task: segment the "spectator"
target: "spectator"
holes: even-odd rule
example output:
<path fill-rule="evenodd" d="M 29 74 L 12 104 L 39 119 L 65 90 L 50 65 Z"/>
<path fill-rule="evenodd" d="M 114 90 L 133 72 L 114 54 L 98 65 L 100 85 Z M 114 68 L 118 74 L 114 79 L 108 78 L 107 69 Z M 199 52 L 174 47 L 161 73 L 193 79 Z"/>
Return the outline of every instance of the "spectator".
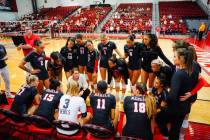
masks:
<path fill-rule="evenodd" d="M 201 41 L 203 36 L 204 31 L 205 33 L 206 27 L 206 26 L 204 22 L 202 22 L 199 27 L 198 34 L 199 41 Z"/>

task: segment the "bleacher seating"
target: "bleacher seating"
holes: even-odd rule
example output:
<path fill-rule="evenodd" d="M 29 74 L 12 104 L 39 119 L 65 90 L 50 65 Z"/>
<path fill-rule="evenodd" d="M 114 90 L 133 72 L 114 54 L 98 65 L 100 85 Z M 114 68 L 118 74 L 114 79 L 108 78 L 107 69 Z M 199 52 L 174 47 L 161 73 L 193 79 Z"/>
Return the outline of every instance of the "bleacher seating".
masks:
<path fill-rule="evenodd" d="M 152 16 L 152 3 L 132 3 L 126 4 L 120 4 L 112 16 L 103 27 L 102 31 L 111 32 L 116 32 L 114 33 L 123 32 L 128 32 L 131 30 L 135 32 L 139 32 L 146 31 L 150 32 L 152 27 L 152 22 L 151 24 Z"/>
<path fill-rule="evenodd" d="M 77 11 L 79 12 L 74 15 L 69 17 L 70 18 L 65 21 L 65 24 L 62 24 L 61 27 L 63 32 L 93 32 L 94 30 L 97 26 L 107 15 L 110 11 L 111 11 L 112 7 L 89 7 L 87 8 L 83 8 Z"/>
<path fill-rule="evenodd" d="M 187 32 L 187 28 L 183 20 L 183 19 L 188 18 L 207 18 L 207 16 L 203 10 L 198 6 L 196 2 L 188 1 L 181 1 L 177 2 L 177 1 L 175 2 L 161 2 L 159 3 L 160 19 L 161 27 L 161 31 L 168 33 L 185 33 Z"/>

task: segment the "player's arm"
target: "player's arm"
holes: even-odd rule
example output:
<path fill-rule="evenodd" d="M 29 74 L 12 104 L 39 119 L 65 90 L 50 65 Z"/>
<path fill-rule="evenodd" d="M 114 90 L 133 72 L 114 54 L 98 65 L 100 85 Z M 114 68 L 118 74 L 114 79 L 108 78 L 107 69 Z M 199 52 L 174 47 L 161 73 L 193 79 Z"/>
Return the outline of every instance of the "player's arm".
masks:
<path fill-rule="evenodd" d="M 23 60 L 22 60 L 20 64 L 19 63 L 19 68 L 20 68 L 25 71 L 32 74 L 36 74 L 40 72 L 40 70 L 36 69 L 35 70 L 31 70 L 26 67 L 25 66 L 25 65 L 27 62 Z"/>
<path fill-rule="evenodd" d="M 87 110 L 86 105 L 84 99 L 83 99 L 81 103 L 80 110 L 80 111 L 82 114 L 81 113 L 81 118 L 79 120 L 81 126 L 82 126 L 90 121 L 91 117 L 90 113 L 87 113 Z"/>
<path fill-rule="evenodd" d="M 199 90 L 204 86 L 205 80 L 204 78 L 200 76 L 199 79 L 199 80 L 194 89 L 190 92 L 185 93 L 185 95 L 184 96 L 180 96 L 180 101 L 184 101 L 191 97 L 192 96 L 198 93 Z"/>
<path fill-rule="evenodd" d="M 121 57 L 119 58 L 124 58 L 124 57 L 116 47 L 115 52 Z"/>

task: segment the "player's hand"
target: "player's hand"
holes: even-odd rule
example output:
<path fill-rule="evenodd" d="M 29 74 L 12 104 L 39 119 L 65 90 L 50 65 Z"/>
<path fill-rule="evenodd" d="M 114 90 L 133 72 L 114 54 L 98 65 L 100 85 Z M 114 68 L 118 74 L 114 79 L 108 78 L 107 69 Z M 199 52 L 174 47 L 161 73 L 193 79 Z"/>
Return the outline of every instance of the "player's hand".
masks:
<path fill-rule="evenodd" d="M 41 72 L 41 70 L 37 69 L 32 70 L 30 73 L 33 74 L 37 74 Z"/>
<path fill-rule="evenodd" d="M 192 93 L 188 92 L 187 93 L 186 92 L 184 96 L 180 96 L 180 101 L 186 101 L 190 96 L 191 98 L 191 94 Z"/>

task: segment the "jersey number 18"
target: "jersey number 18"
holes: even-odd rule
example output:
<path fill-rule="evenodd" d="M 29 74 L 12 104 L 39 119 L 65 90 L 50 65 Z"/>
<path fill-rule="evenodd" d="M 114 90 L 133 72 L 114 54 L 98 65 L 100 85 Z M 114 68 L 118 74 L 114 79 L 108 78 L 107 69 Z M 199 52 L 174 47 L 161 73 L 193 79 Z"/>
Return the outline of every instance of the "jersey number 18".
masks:
<path fill-rule="evenodd" d="M 145 103 L 142 103 L 134 102 L 134 112 L 145 113 L 146 109 L 145 108 Z"/>

